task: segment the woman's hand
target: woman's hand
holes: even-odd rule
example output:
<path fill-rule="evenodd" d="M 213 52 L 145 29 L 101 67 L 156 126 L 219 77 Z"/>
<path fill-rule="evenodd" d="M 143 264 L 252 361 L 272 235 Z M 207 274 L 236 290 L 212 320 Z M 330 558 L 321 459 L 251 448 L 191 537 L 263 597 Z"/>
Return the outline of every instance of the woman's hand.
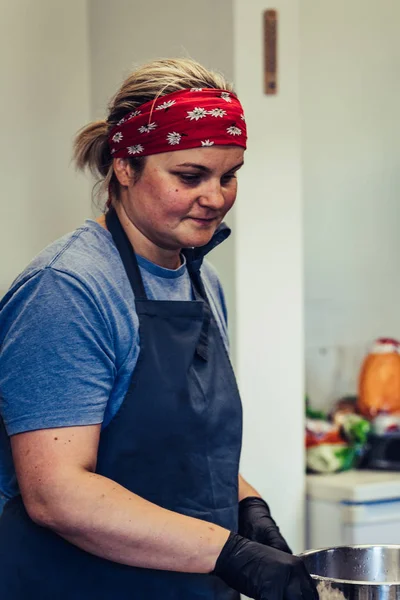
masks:
<path fill-rule="evenodd" d="M 231 533 L 217 561 L 214 573 L 220 577 L 226 584 L 241 593 L 256 600 L 318 600 L 318 594 L 314 583 L 307 571 L 301 559 L 280 551 L 246 539 L 236 533 Z"/>
<path fill-rule="evenodd" d="M 239 491 L 239 534 L 248 539 L 277 549 L 287 553 L 292 554 L 292 552 L 286 541 L 281 534 L 278 527 L 272 517 L 268 505 L 261 497 L 257 490 L 250 485 L 240 474 L 238 483 Z"/>
<path fill-rule="evenodd" d="M 243 498 L 239 503 L 239 534 L 248 539 L 271 547 L 289 554 L 293 554 L 291 550 L 272 517 L 267 503 L 260 497 L 251 497 Z"/>

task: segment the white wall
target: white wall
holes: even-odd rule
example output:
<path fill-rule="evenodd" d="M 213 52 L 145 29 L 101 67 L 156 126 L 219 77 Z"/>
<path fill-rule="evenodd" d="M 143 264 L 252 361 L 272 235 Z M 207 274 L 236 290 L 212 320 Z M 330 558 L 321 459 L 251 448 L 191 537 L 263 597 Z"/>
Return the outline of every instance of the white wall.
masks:
<path fill-rule="evenodd" d="M 0 108 L 2 120 L 0 168 L 2 180 L 0 254 L 0 297 L 19 272 L 44 245 L 77 226 L 90 212 L 90 194 L 88 182 L 82 177 L 76 175 L 70 163 L 72 138 L 75 131 L 87 122 L 89 115 L 89 67 L 86 2 L 71 0 L 67 3 L 57 0 L 12 0 L 0 0 L 0 66 L 2 81 Z"/>
<path fill-rule="evenodd" d="M 315 405 L 324 406 L 339 395 L 356 392 L 358 368 L 368 342 L 378 336 L 400 336 L 400 278 L 399 271 L 400 239 L 399 230 L 400 214 L 399 196 L 400 190 L 400 38 L 399 33 L 400 3 L 393 0 L 381 0 L 378 5 L 371 0 L 345 0 L 327 1 L 301 0 L 301 101 L 304 195 L 305 296 L 307 360 L 307 388 Z"/>
<path fill-rule="evenodd" d="M 303 548 L 304 474 L 303 450 L 303 345 L 302 292 L 302 220 L 299 101 L 299 2 L 295 0 L 275 0 L 274 7 L 279 11 L 279 92 L 277 96 L 264 96 L 262 88 L 262 13 L 268 7 L 263 0 L 235 0 L 235 82 L 245 110 L 249 136 L 249 148 L 246 154 L 246 164 L 240 176 L 240 192 L 236 207 L 236 234 L 235 238 L 237 311 L 236 316 L 237 340 L 237 371 L 244 404 L 244 441 L 242 472 L 259 490 L 270 504 L 280 526 L 295 550 Z"/>

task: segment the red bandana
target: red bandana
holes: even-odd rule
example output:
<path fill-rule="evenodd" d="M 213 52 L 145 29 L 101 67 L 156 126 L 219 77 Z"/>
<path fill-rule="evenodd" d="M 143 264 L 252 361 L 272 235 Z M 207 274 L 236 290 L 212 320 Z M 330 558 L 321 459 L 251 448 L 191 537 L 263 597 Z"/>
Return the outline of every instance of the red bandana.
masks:
<path fill-rule="evenodd" d="M 143 156 L 172 151 L 217 145 L 233 145 L 246 148 L 247 132 L 242 106 L 234 94 L 224 90 L 205 88 L 193 88 L 172 93 L 145 103 L 119 121 L 109 134 L 109 144 L 113 158 L 124 158 L 136 156 Z"/>

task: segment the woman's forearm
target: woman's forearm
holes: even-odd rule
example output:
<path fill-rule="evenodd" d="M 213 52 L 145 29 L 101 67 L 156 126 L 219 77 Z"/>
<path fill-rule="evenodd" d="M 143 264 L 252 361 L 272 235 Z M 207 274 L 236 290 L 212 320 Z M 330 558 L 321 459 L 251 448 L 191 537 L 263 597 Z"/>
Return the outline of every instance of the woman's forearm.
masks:
<path fill-rule="evenodd" d="M 214 569 L 216 560 L 229 535 L 229 531 L 214 524 L 169 511 L 159 507 L 130 492 L 115 482 L 94 473 L 83 471 L 72 481 L 66 480 L 64 484 L 48 496 L 32 514 L 33 519 L 40 524 L 48 527 L 73 544 L 88 552 L 109 560 L 133 566 L 185 572 L 208 573 Z"/>

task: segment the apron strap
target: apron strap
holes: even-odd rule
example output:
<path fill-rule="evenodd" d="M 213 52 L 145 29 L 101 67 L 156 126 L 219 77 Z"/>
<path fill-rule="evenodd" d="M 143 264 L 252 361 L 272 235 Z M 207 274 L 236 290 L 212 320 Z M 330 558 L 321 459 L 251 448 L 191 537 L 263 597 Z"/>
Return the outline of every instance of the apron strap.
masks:
<path fill-rule="evenodd" d="M 111 208 L 106 214 L 106 225 L 113 238 L 120 255 L 129 280 L 136 299 L 141 300 L 147 300 L 147 296 L 145 291 L 143 282 L 137 260 L 135 252 L 119 220 L 115 209 Z"/>

